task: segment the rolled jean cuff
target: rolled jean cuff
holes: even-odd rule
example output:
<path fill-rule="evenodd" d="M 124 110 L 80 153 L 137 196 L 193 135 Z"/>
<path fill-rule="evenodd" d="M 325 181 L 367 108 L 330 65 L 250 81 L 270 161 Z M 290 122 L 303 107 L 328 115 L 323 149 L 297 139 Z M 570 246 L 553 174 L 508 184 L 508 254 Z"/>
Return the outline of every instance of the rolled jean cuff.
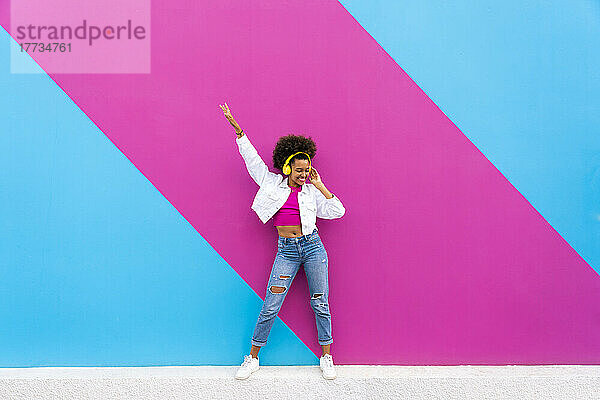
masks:
<path fill-rule="evenodd" d="M 319 341 L 319 344 L 322 345 L 328 345 L 333 343 L 333 339 L 330 339 L 326 341 Z"/>
<path fill-rule="evenodd" d="M 266 342 L 258 342 L 253 339 L 251 340 L 251 344 L 258 347 L 262 347 L 262 346 L 266 345 Z"/>

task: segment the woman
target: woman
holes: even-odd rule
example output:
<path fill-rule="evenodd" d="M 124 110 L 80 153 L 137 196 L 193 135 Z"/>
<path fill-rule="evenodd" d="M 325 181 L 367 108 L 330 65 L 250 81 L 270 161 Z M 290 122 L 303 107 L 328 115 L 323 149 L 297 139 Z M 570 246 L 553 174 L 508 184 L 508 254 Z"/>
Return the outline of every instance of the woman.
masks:
<path fill-rule="evenodd" d="M 316 226 L 316 217 L 328 219 L 341 218 L 346 211 L 340 200 L 325 187 L 318 173 L 311 163 L 316 151 L 316 146 L 312 139 L 295 135 L 284 136 L 279 139 L 273 152 L 273 167 L 280 169 L 287 177 L 270 172 L 267 167 L 246 135 L 232 116 L 227 104 L 220 106 L 226 118 L 235 129 L 239 150 L 250 175 L 260 187 L 251 206 L 264 224 L 272 218 L 278 232 L 278 249 L 269 279 L 265 299 L 252 336 L 250 354 L 245 356 L 243 362 L 236 375 L 237 379 L 245 379 L 253 372 L 259 369 L 258 351 L 265 345 L 271 328 L 300 265 L 303 264 L 310 292 L 310 303 L 315 313 L 319 342 L 322 347 L 323 354 L 319 361 L 325 379 L 334 379 L 336 375 L 330 348 L 333 339 L 331 335 L 331 318 L 328 300 L 328 256 L 319 236 Z"/>

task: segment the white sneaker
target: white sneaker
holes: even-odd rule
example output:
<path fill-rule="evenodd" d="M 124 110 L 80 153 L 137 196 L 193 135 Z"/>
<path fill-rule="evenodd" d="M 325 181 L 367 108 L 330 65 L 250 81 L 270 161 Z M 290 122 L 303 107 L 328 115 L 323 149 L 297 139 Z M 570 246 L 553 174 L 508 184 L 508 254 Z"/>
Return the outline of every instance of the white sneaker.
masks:
<path fill-rule="evenodd" d="M 249 377 L 251 373 L 257 371 L 259 368 L 259 359 L 255 358 L 251 355 L 245 355 L 244 360 L 237 372 L 235 378 L 238 379 L 245 379 Z"/>
<path fill-rule="evenodd" d="M 336 378 L 336 374 L 333 362 L 333 357 L 329 354 L 324 354 L 320 359 L 320 367 L 322 371 L 324 379 L 334 379 Z"/>

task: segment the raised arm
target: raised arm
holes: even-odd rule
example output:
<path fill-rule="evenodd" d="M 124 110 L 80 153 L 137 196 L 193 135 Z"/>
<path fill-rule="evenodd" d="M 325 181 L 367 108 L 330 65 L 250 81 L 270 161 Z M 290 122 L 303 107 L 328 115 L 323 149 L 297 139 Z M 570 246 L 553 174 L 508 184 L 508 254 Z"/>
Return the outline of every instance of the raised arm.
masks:
<path fill-rule="evenodd" d="M 269 171 L 267 166 L 261 158 L 255 148 L 251 143 L 246 135 L 243 132 L 236 140 L 240 152 L 250 175 L 259 186 L 263 186 L 267 182 L 277 179 L 278 175 Z"/>
<path fill-rule="evenodd" d="M 236 142 L 237 142 L 239 151 L 246 165 L 248 171 L 253 180 L 260 186 L 269 180 L 273 180 L 277 179 L 278 175 L 269 171 L 267 166 L 262 159 L 255 148 L 251 143 L 246 135 L 232 116 L 227 104 L 219 105 L 223 111 L 225 116 L 234 128 L 237 136 Z"/>

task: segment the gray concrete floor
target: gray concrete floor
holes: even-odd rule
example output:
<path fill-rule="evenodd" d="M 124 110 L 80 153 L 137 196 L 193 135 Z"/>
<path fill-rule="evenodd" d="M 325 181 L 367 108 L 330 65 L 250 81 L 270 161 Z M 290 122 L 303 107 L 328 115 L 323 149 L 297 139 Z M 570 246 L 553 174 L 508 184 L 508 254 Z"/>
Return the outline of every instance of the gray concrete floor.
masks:
<path fill-rule="evenodd" d="M 318 366 L 263 366 L 246 380 L 239 381 L 233 378 L 238 367 L 221 366 L 167 367 L 9 368 L 0 368 L 0 399 L 241 399 L 264 399 L 269 398 L 302 400 L 307 399 L 385 399 L 389 398 L 432 399 L 600 399 L 600 366 L 344 366 L 336 366 L 338 378 L 330 381 L 323 379 Z"/>

